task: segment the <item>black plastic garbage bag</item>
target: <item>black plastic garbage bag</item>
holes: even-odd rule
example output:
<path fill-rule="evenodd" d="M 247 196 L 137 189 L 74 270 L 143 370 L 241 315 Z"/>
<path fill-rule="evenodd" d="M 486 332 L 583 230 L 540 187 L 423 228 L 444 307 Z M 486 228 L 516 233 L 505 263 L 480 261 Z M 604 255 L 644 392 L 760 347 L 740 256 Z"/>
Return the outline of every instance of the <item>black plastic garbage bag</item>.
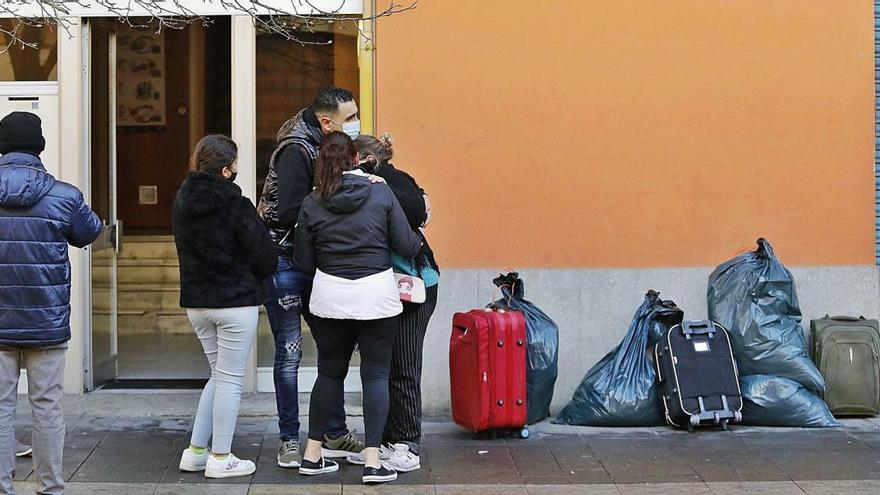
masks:
<path fill-rule="evenodd" d="M 731 337 L 733 349 L 741 376 L 761 374 L 788 378 L 799 383 L 809 390 L 819 394 L 823 394 L 825 385 L 823 377 L 808 356 L 806 342 L 800 323 L 802 318 L 793 278 L 789 270 L 785 268 L 776 256 L 769 242 L 761 237 L 755 251 L 745 253 L 721 265 L 710 275 L 707 294 L 709 317 L 727 328 Z"/>
<path fill-rule="evenodd" d="M 524 284 L 515 271 L 495 278 L 494 283 L 500 288 L 504 297 L 494 303 L 497 307 L 513 309 L 523 312 L 526 320 L 528 345 L 527 350 L 527 423 L 532 424 L 548 417 L 558 373 L 558 351 L 559 343 L 558 326 L 553 320 L 534 304 L 524 298 Z"/>
<path fill-rule="evenodd" d="M 588 371 L 570 401 L 553 422 L 560 424 L 603 426 L 657 426 L 665 423 L 664 414 L 660 405 L 655 377 L 656 371 L 648 349 L 662 337 L 670 327 L 683 321 L 683 313 L 673 302 L 660 299 L 659 294 L 653 290 L 648 292 L 642 305 L 637 309 L 626 335 L 622 342 Z"/>
<path fill-rule="evenodd" d="M 743 424 L 763 426 L 816 427 L 814 428 L 842 426 L 835 419 L 824 401 L 798 383 L 785 378 L 762 375 L 741 376 L 741 389 L 743 396 Z"/>

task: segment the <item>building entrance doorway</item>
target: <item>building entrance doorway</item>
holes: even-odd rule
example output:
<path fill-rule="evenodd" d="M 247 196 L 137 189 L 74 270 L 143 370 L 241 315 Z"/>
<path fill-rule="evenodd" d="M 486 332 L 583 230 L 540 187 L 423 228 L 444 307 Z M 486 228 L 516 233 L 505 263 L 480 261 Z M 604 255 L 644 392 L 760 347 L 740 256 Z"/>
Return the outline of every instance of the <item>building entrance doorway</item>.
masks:
<path fill-rule="evenodd" d="M 107 225 L 104 241 L 92 249 L 91 367 L 87 366 L 87 388 L 200 388 L 209 377 L 209 367 L 184 311 L 179 306 L 179 267 L 171 231 L 171 207 L 177 191 L 189 169 L 188 158 L 196 142 L 207 133 L 231 134 L 231 18 L 217 17 L 189 24 L 181 29 L 160 29 L 146 19 L 122 24 L 116 19 L 88 19 L 86 26 L 87 82 L 90 94 L 89 155 L 92 205 Z"/>

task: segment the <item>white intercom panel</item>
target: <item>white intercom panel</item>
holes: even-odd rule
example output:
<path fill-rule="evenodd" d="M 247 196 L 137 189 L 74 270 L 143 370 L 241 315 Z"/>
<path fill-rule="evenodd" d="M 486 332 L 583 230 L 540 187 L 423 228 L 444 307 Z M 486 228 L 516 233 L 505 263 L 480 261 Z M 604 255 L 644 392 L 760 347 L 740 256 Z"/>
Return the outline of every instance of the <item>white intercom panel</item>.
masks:
<path fill-rule="evenodd" d="M 13 111 L 28 111 L 41 117 L 43 134 L 46 141 L 46 149 L 40 156 L 49 173 L 60 179 L 59 126 L 59 100 L 57 83 L 42 84 L 19 82 L 10 82 L 8 83 L 0 83 L 0 119 Z"/>

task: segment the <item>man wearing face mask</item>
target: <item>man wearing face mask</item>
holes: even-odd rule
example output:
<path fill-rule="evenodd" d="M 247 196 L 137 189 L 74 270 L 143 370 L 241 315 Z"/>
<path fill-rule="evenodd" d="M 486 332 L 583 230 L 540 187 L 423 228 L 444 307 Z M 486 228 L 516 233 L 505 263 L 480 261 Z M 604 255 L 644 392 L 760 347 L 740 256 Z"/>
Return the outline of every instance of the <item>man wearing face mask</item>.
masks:
<path fill-rule="evenodd" d="M 312 105 L 302 110 L 282 125 L 277 134 L 278 145 L 270 160 L 269 168 L 258 210 L 264 220 L 277 247 L 278 259 L 274 282 L 274 292 L 265 306 L 275 343 L 274 370 L 274 381 L 279 419 L 280 443 L 277 458 L 278 467 L 298 468 L 302 460 L 299 441 L 298 370 L 302 355 L 301 316 L 310 317 L 307 313 L 308 294 L 312 281 L 311 276 L 294 270 L 292 260 L 293 232 L 303 199 L 313 190 L 314 166 L 323 137 L 334 131 L 342 131 L 354 139 L 360 134 L 358 108 L 351 91 L 334 86 L 320 91 Z M 328 418 L 323 453 L 324 457 L 343 457 L 363 451 L 364 443 L 346 428 L 343 400 L 341 395 L 332 417 Z"/>

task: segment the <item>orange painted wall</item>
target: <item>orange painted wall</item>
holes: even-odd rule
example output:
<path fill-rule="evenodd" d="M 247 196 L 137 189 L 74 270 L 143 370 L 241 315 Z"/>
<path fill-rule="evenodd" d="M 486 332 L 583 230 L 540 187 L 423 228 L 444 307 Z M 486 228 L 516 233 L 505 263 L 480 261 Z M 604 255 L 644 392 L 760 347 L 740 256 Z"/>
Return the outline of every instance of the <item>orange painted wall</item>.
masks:
<path fill-rule="evenodd" d="M 377 43 L 377 131 L 391 131 L 396 137 L 396 165 L 413 173 L 432 195 L 436 217 L 428 232 L 442 265 L 448 268 L 485 267 L 654 267 L 715 265 L 764 234 L 788 265 L 872 264 L 874 260 L 873 95 L 873 6 L 871 2 L 651 0 L 565 1 L 559 0 L 423 0 L 415 11 L 379 21 Z"/>

